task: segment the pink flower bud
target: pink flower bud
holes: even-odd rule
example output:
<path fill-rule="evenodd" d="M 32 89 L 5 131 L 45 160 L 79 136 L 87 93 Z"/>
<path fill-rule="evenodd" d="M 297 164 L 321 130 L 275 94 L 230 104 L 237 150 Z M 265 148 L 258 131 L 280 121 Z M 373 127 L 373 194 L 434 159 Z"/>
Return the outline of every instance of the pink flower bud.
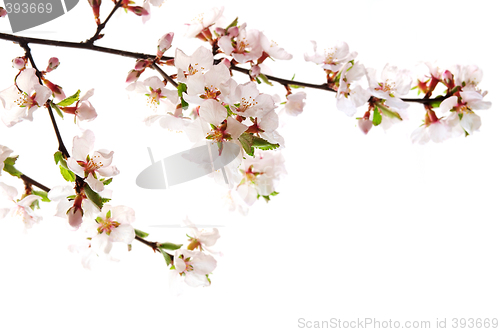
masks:
<path fill-rule="evenodd" d="M 13 63 L 13 67 L 16 69 L 21 70 L 25 69 L 26 64 L 26 60 L 22 57 L 17 57 L 12 61 Z"/>
<path fill-rule="evenodd" d="M 453 81 L 453 75 L 449 70 L 445 70 L 443 73 L 443 81 L 447 82 L 452 81 Z"/>
<path fill-rule="evenodd" d="M 100 23 L 100 10 L 101 0 L 88 0 L 89 3 L 93 11 L 96 24 L 99 25 Z"/>
<path fill-rule="evenodd" d="M 83 217 L 83 211 L 80 209 L 74 207 L 74 206 L 69 209 L 69 210 L 67 214 L 68 216 L 68 220 L 69 224 L 73 229 L 77 230 L 80 226 L 81 225 L 83 220 L 82 215 Z"/>
<path fill-rule="evenodd" d="M 173 32 L 170 32 L 161 37 L 158 42 L 157 53 L 158 58 L 161 58 L 166 51 L 170 48 L 173 40 L 174 34 Z"/>
<path fill-rule="evenodd" d="M 5 17 L 7 15 L 7 11 L 2 7 L 0 7 L 0 17 Z"/>
<path fill-rule="evenodd" d="M 367 134 L 369 132 L 373 125 L 371 120 L 364 118 L 360 118 L 358 121 L 358 125 L 361 130 L 364 134 Z"/>
<path fill-rule="evenodd" d="M 140 59 L 141 60 L 137 60 L 137 61 L 134 68 L 137 71 L 142 71 L 146 68 L 151 64 L 151 62 L 150 60 Z"/>
<path fill-rule="evenodd" d="M 59 58 L 53 57 L 49 59 L 49 61 L 48 66 L 46 70 L 47 73 L 52 71 L 56 69 L 59 65 L 60 63 L 58 59 Z"/>
<path fill-rule="evenodd" d="M 149 13 L 145 8 L 138 6 L 129 6 L 127 9 L 131 10 L 133 13 L 139 16 L 144 16 L 149 15 Z"/>
<path fill-rule="evenodd" d="M 126 83 L 132 83 L 137 81 L 139 77 L 142 72 L 140 71 L 135 70 L 131 70 L 128 74 L 126 79 Z"/>

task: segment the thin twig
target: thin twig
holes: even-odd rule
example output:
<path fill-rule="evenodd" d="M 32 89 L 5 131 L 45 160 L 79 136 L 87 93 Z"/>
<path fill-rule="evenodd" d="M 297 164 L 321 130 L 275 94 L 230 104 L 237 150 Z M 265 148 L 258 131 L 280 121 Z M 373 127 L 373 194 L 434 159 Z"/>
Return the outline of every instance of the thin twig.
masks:
<path fill-rule="evenodd" d="M 98 25 L 95 33 L 94 36 L 87 40 L 87 41 L 84 43 L 93 45 L 94 41 L 98 40 L 98 39 L 102 38 L 103 35 L 100 36 L 100 32 L 103 30 L 110 19 L 116 11 L 121 5 L 123 0 L 119 0 L 115 5 L 114 7 L 104 22 Z"/>
<path fill-rule="evenodd" d="M 168 75 L 155 63 L 153 63 L 152 66 L 156 71 L 158 71 L 161 76 L 169 82 L 176 88 L 178 87 L 178 83 L 177 83 Z"/>
<path fill-rule="evenodd" d="M 23 174 L 20 177 L 23 181 L 31 184 L 39 188 L 48 193 L 51 189 L 46 186 L 27 176 Z"/>
<path fill-rule="evenodd" d="M 49 102 L 44 103 L 48 110 L 49 114 L 59 145 L 58 150 L 61 151 L 66 158 L 69 158 L 70 156 L 65 146 L 61 136 L 51 107 Z M 18 44 L 25 50 L 26 56 L 29 60 L 32 66 L 35 70 L 40 84 L 43 85 L 42 76 L 41 72 L 38 69 L 34 60 L 32 56 L 31 50 L 26 41 L 22 41 Z"/>

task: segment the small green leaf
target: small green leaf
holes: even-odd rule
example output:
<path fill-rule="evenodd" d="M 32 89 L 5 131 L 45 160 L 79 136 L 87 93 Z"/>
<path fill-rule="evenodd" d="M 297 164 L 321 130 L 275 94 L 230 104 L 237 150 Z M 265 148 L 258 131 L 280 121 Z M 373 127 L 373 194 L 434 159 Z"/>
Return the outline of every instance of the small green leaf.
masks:
<path fill-rule="evenodd" d="M 177 87 L 178 93 L 178 95 L 181 99 L 181 106 L 183 110 L 186 110 L 189 106 L 189 105 L 183 98 L 183 92 L 187 92 L 187 85 L 184 83 L 179 83 Z"/>
<path fill-rule="evenodd" d="M 79 100 L 80 91 L 79 89 L 76 93 L 71 96 L 66 98 L 58 103 L 56 104 L 59 106 L 64 107 L 69 106 L 75 102 Z"/>
<path fill-rule="evenodd" d="M 110 178 L 106 180 L 102 180 L 104 185 L 108 185 L 112 182 L 113 178 Z"/>
<path fill-rule="evenodd" d="M 43 191 L 37 191 L 33 190 L 32 193 L 41 197 L 42 198 L 42 202 L 50 202 L 50 200 L 47 195 L 47 192 Z"/>
<path fill-rule="evenodd" d="M 101 198 L 101 199 L 103 203 L 107 203 L 111 201 L 113 199 L 109 198 Z"/>
<path fill-rule="evenodd" d="M 273 85 L 264 74 L 260 74 L 259 76 L 264 82 L 265 83 L 271 86 L 273 86 Z"/>
<path fill-rule="evenodd" d="M 149 236 L 149 233 L 144 232 L 137 229 L 134 229 L 135 233 L 138 237 L 145 238 Z"/>
<path fill-rule="evenodd" d="M 102 209 L 103 205 L 102 199 L 101 196 L 92 190 L 86 182 L 85 185 L 84 190 L 87 197 L 89 199 L 100 209 Z"/>
<path fill-rule="evenodd" d="M 261 82 L 258 77 L 255 77 L 255 81 L 256 80 L 258 84 L 261 84 Z"/>
<path fill-rule="evenodd" d="M 382 117 L 379 111 L 377 106 L 375 106 L 373 115 L 373 119 L 372 122 L 374 126 L 378 126 L 382 121 Z"/>
<path fill-rule="evenodd" d="M 108 210 L 107 214 L 106 212 L 106 219 L 110 219 L 111 217 L 111 210 Z M 102 202 L 102 199 L 101 200 Z"/>
<path fill-rule="evenodd" d="M 75 182 L 76 178 L 75 174 L 73 172 L 66 168 L 61 165 L 60 166 L 60 172 L 64 179 L 69 182 Z"/>
<path fill-rule="evenodd" d="M 23 173 L 22 173 L 15 168 L 14 165 L 12 165 L 5 163 L 4 166 L 3 170 L 13 176 L 20 178 Z"/>
<path fill-rule="evenodd" d="M 254 149 L 252 145 L 254 137 L 250 134 L 248 133 L 244 133 L 240 135 L 238 139 L 242 145 L 242 146 L 247 154 L 251 156 L 254 156 Z"/>
<path fill-rule="evenodd" d="M 227 26 L 225 30 L 227 31 L 229 28 L 237 26 L 238 22 L 238 17 L 237 17 L 232 21 L 234 22 L 232 22 Z"/>
<path fill-rule="evenodd" d="M 437 100 L 435 100 L 430 103 L 428 104 L 433 108 L 439 108 L 442 102 L 443 101 Z M 443 97 L 441 96 L 440 96 L 438 97 Z"/>
<path fill-rule="evenodd" d="M 170 250 L 176 250 L 182 247 L 182 245 L 174 244 L 173 243 L 165 242 L 160 244 L 160 248 Z"/>
<path fill-rule="evenodd" d="M 52 108 L 54 108 L 59 116 L 63 119 L 64 119 L 63 113 L 61 111 L 57 105 L 51 102 L 50 105 L 51 103 Z"/>
<path fill-rule="evenodd" d="M 263 150 L 273 150 L 279 147 L 281 145 L 271 143 L 264 139 L 259 137 L 255 137 L 253 138 L 252 147 L 254 147 Z"/>
<path fill-rule="evenodd" d="M 60 151 L 56 151 L 54 155 L 54 159 L 56 166 L 62 158 L 63 159 L 64 159 L 62 155 L 62 152 Z"/>
<path fill-rule="evenodd" d="M 387 107 L 386 106 L 379 103 L 377 103 L 378 108 L 381 110 L 382 114 L 390 118 L 396 118 L 402 121 L 400 114 L 391 110 Z"/>
<path fill-rule="evenodd" d="M 171 255 L 170 255 L 164 251 L 164 250 L 160 248 L 159 250 L 162 254 L 165 260 L 167 265 L 172 265 L 172 260 Z"/>
<path fill-rule="evenodd" d="M 13 166 L 17 160 L 19 156 L 15 156 L 13 157 L 9 157 L 5 159 L 4 164 L 12 165 Z"/>

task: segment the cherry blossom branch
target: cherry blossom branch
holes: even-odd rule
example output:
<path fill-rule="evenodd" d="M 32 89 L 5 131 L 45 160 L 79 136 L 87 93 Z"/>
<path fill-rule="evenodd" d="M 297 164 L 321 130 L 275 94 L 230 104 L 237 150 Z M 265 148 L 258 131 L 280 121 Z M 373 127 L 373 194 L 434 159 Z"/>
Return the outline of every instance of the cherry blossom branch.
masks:
<path fill-rule="evenodd" d="M 66 158 L 69 158 L 70 156 L 65 146 L 61 136 L 51 107 L 49 102 L 46 102 L 45 105 L 47 107 L 49 114 L 59 145 L 58 150 L 61 151 Z M 32 56 L 30 47 L 26 41 L 21 41 L 19 44 L 25 51 L 26 56 L 29 60 L 32 66 L 35 70 L 38 78 L 41 85 L 43 85 L 41 72 L 38 69 Z"/>
<path fill-rule="evenodd" d="M 152 63 L 152 67 L 159 72 L 160 75 L 169 82 L 176 88 L 178 87 L 178 83 L 176 82 L 160 68 L 156 63 Z"/>
<path fill-rule="evenodd" d="M 105 35 L 99 33 L 103 30 L 110 19 L 116 11 L 121 5 L 123 0 L 119 0 L 115 5 L 114 7 L 104 22 L 98 25 L 95 33 L 94 36 L 89 39 L 84 43 L 88 44 L 93 45 L 94 41 L 100 39 Z"/>
<path fill-rule="evenodd" d="M 33 185 L 39 188 L 48 193 L 51 189 L 44 185 L 29 177 L 23 174 L 19 177 L 26 183 L 28 183 Z"/>
<path fill-rule="evenodd" d="M 148 241 L 142 238 L 137 235 L 135 236 L 135 240 L 136 240 L 152 248 L 155 252 L 158 251 L 159 245 L 159 243 L 157 242 Z"/>
<path fill-rule="evenodd" d="M 84 42 L 79 43 L 26 37 L 21 37 L 8 34 L 0 33 L 0 39 L 9 40 L 18 43 L 29 43 L 45 45 L 56 46 L 71 48 L 84 49 L 111 54 L 138 59 L 149 59 L 153 60 L 157 57 L 154 55 L 115 49 L 93 45 L 92 43 Z M 316 84 L 285 79 L 269 75 L 266 75 L 267 79 L 281 84 L 285 86 L 292 85 L 333 92 L 337 92 L 330 88 L 327 83 L 320 84 Z M 416 98 L 402 98 L 403 101 L 425 104 L 429 104 L 438 101 L 442 101 L 443 97 L 438 97 L 436 98 L 424 98 L 420 99 Z M 250 70 L 232 64 L 230 69 L 250 76 Z M 161 75 L 175 86 L 178 86 L 172 78 L 162 71 L 159 71 Z M 174 59 L 172 57 L 162 56 L 161 59 L 165 61 Z M 158 72 L 159 67 L 154 64 L 153 65 Z"/>

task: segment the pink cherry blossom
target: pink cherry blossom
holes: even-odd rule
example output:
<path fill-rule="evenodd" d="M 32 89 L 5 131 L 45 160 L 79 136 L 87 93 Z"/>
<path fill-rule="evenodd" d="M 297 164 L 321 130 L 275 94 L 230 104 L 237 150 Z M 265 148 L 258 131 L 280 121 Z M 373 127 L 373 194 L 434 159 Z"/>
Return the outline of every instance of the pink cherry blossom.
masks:
<path fill-rule="evenodd" d="M 189 38 L 196 37 L 206 29 L 211 26 L 223 15 L 224 7 L 217 8 L 215 7 L 206 12 L 198 15 L 197 17 L 193 19 L 191 23 L 185 24 L 189 27 L 184 35 Z"/>
<path fill-rule="evenodd" d="M 302 113 L 305 105 L 306 93 L 302 91 L 301 91 L 294 93 L 287 96 L 287 101 L 284 108 L 286 113 L 293 116 L 296 116 Z"/>
<path fill-rule="evenodd" d="M 15 198 L 18 194 L 17 190 L 13 187 L 0 182 L 0 197 L 6 198 L 8 201 L 1 201 L 9 206 L 6 208 L 0 208 L 0 219 L 7 217 L 9 217 L 14 220 L 23 222 L 25 229 L 30 229 L 34 224 L 39 222 L 42 218 L 34 213 L 30 206 L 36 201 L 41 200 L 41 197 L 36 195 L 28 195 L 20 200 L 16 200 Z"/>
<path fill-rule="evenodd" d="M 310 41 L 313 45 L 313 50 L 314 54 L 304 54 L 304 59 L 307 61 L 322 65 L 322 68 L 335 72 L 339 70 L 343 64 L 352 60 L 357 56 L 357 53 L 355 52 L 350 53 L 347 43 L 340 41 L 336 43 L 334 47 L 325 48 L 323 52 L 317 52 L 317 45 L 316 41 Z"/>
<path fill-rule="evenodd" d="M 115 166 L 111 166 L 114 152 L 113 151 L 101 150 L 93 151 L 95 138 L 94 134 L 89 130 L 85 130 L 81 136 L 74 137 L 72 155 L 67 162 L 69 168 L 76 174 L 85 179 L 85 180 L 94 191 L 99 192 L 104 190 L 104 183 L 99 179 L 98 175 L 105 177 L 111 177 L 120 173 Z"/>
<path fill-rule="evenodd" d="M 1 115 L 2 120 L 7 127 L 10 127 L 24 120 L 32 121 L 34 111 L 45 104 L 51 94 L 51 90 L 40 84 L 34 68 L 28 68 L 21 72 L 16 81 L 17 85 L 14 85 L 0 92 L 0 101 L 5 109 Z"/>
<path fill-rule="evenodd" d="M 195 251 L 180 249 L 175 251 L 174 256 L 174 264 L 176 273 L 182 277 L 186 284 L 193 287 L 204 286 L 210 286 L 210 281 L 207 276 L 207 275 L 213 272 L 217 265 L 216 259 L 212 256 L 199 251 Z"/>
<path fill-rule="evenodd" d="M 135 232 L 131 223 L 135 221 L 135 214 L 134 210 L 126 206 L 112 206 L 106 203 L 99 214 L 95 219 L 95 221 L 91 221 L 86 225 L 89 232 L 91 232 L 91 248 L 98 254 L 109 254 L 112 249 L 114 243 L 120 242 L 126 244 L 131 244 L 135 237 Z"/>

